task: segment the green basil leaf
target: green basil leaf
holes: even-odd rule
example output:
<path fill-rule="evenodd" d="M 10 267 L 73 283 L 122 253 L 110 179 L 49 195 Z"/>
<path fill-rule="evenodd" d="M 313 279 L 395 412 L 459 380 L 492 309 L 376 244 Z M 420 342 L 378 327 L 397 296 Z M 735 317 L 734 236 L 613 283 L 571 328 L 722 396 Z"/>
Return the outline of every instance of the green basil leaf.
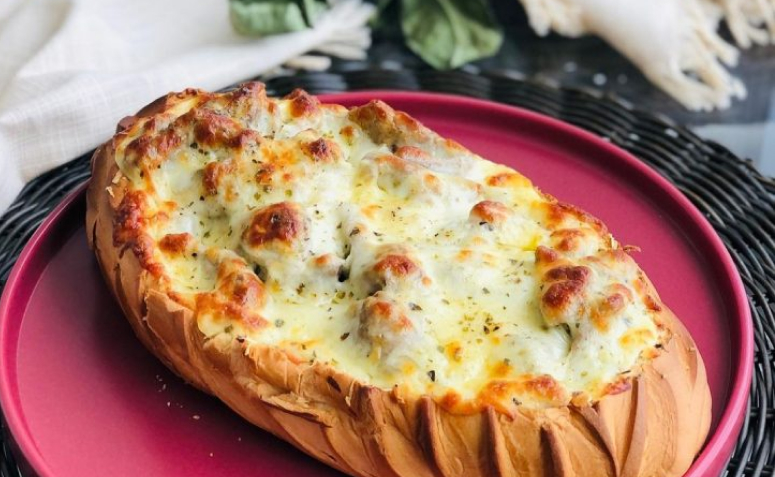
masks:
<path fill-rule="evenodd" d="M 230 19 L 233 27 L 239 34 L 250 36 L 261 36 L 304 30 L 310 26 L 305 19 L 302 7 L 293 0 L 229 0 Z"/>
<path fill-rule="evenodd" d="M 495 54 L 502 44 L 503 36 L 490 11 L 486 0 L 402 0 L 401 23 L 407 45 L 424 60 L 436 69 L 454 68 L 475 60 Z"/>

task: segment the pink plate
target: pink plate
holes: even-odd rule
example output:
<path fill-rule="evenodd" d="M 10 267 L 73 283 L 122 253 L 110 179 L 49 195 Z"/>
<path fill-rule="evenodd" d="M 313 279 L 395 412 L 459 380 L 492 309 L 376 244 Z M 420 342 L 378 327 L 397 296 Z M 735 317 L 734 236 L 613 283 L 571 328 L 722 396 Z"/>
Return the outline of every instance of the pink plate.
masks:
<path fill-rule="evenodd" d="M 333 476 L 339 474 L 243 420 L 215 399 L 184 384 L 140 345 L 110 295 L 86 242 L 84 230 L 84 196 L 83 187 L 59 205 L 26 246 L 8 282 L 0 306 L 0 401 L 15 442 L 31 468 L 45 477 L 246 475 L 255 476 Z M 743 287 L 730 256 L 706 220 L 673 186 L 633 157 L 595 136 L 555 120 L 519 109 L 471 99 L 440 95 L 388 92 L 363 92 L 324 97 L 328 101 L 356 106 L 378 96 L 396 108 L 407 111 L 430 127 L 488 158 L 517 168 L 544 190 L 601 218 L 622 243 L 639 245 L 643 251 L 635 255 L 670 308 L 683 320 L 696 340 L 706 364 L 713 397 L 712 433 L 706 446 L 687 476 L 718 476 L 732 450 L 744 416 L 752 372 L 753 354 L 752 324 Z"/>

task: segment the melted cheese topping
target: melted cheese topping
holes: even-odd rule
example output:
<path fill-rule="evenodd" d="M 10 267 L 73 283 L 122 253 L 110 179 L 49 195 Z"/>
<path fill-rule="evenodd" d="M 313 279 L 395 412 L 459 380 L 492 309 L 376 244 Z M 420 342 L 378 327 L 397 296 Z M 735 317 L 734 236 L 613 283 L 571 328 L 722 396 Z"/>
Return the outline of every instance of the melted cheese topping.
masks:
<path fill-rule="evenodd" d="M 225 333 L 236 339 L 280 347 L 300 361 L 323 361 L 368 384 L 433 395 L 450 408 L 491 404 L 501 407 L 559 405 L 574 399 L 595 399 L 622 387 L 623 379 L 662 342 L 658 298 L 650 296 L 644 274 L 595 218 L 542 194 L 517 172 L 481 158 L 377 101 L 353 110 L 324 104 L 300 91 L 282 100 L 267 99 L 260 84 L 251 84 L 221 96 L 191 91 L 177 95 L 162 114 L 141 120 L 116 141 L 116 160 L 130 190 L 117 213 L 117 241 L 136 242 L 147 236 L 153 245 L 144 249 L 144 265 L 166 280 L 170 297 L 195 309 L 200 329 L 207 337 Z"/>

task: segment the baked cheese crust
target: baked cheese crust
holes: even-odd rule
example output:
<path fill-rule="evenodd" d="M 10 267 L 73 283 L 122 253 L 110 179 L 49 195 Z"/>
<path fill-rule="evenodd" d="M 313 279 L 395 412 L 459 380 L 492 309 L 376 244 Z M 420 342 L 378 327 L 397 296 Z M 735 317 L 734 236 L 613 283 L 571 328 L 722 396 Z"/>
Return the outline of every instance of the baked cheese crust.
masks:
<path fill-rule="evenodd" d="M 166 364 L 196 386 L 219 397 L 242 416 L 332 466 L 356 476 L 549 475 L 606 476 L 681 475 L 700 449 L 710 425 L 710 397 L 704 367 L 691 337 L 663 303 L 643 272 L 599 220 L 538 190 L 519 172 L 486 160 L 377 100 L 351 109 L 321 102 L 299 89 L 283 99 L 268 98 L 261 83 L 249 83 L 223 94 L 192 90 L 170 94 L 119 124 L 119 132 L 94 154 L 86 230 L 106 278 L 139 338 Z"/>
<path fill-rule="evenodd" d="M 453 141 L 441 138 L 407 115 L 376 101 L 352 110 L 322 103 L 300 90 L 281 100 L 267 98 L 255 83 L 224 95 L 186 91 L 162 114 L 136 122 L 116 144 L 116 160 L 127 191 L 118 209 L 114 238 L 117 246 L 132 247 L 174 300 L 196 311 L 198 326 L 208 338 L 224 333 L 236 339 L 277 346 L 302 361 L 322 361 L 368 384 L 436 396 L 449 407 L 493 405 L 503 408 L 566 404 L 572 399 L 594 400 L 625 388 L 628 375 L 663 342 L 659 298 L 649 292 L 643 273 L 600 221 L 537 190 L 527 178 L 507 167 L 484 160 Z"/>

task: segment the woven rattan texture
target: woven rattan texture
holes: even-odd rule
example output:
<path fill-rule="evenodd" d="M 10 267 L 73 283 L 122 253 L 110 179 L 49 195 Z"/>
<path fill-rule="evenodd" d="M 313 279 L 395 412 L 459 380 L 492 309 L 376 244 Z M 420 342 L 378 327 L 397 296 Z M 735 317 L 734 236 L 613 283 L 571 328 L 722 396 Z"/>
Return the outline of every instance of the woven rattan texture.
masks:
<path fill-rule="evenodd" d="M 265 78 L 270 95 L 283 95 L 298 87 L 315 94 L 367 89 L 390 89 L 434 91 L 484 98 L 533 110 L 571 123 L 593 132 L 634 154 L 674 183 L 705 215 L 731 251 L 743 278 L 754 317 L 756 350 L 755 369 L 748 414 L 738 443 L 724 476 L 775 476 L 775 387 L 773 383 L 775 350 L 775 181 L 759 174 L 748 161 L 741 160 L 720 145 L 703 140 L 667 119 L 638 109 L 619 99 L 602 95 L 597 91 L 560 88 L 556 85 L 532 81 L 508 72 L 444 72 L 404 70 L 359 69 L 322 73 L 308 73 Z M 4 285 L 13 264 L 32 233 L 63 196 L 89 177 L 88 153 L 30 182 L 4 216 L 0 217 L 0 290 Z M 21 475 L 4 440 L 0 457 L 0 476 L 17 477 Z"/>

